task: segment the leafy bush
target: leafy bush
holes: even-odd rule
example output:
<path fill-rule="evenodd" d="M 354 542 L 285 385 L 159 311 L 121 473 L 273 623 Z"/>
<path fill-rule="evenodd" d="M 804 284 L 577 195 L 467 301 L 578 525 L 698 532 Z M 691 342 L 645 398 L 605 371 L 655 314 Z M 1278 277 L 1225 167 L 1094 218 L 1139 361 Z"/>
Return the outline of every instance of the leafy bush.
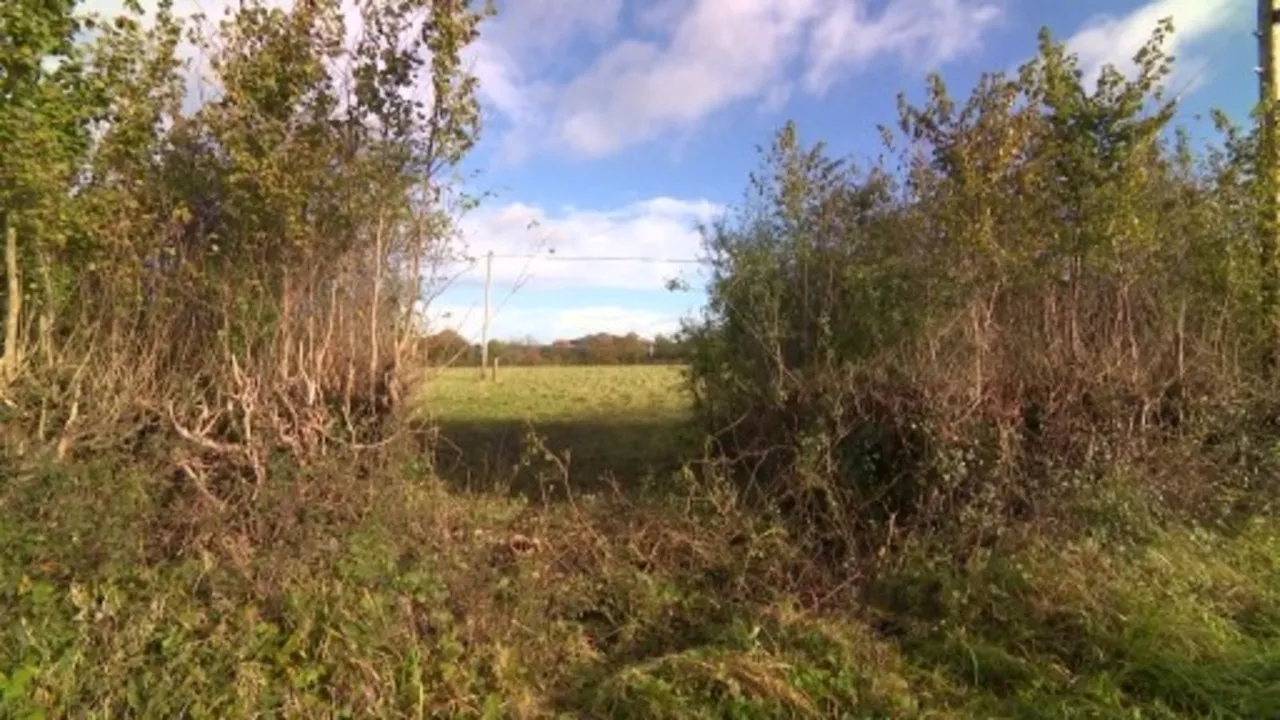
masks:
<path fill-rule="evenodd" d="M 1108 67 L 1088 89 L 1075 59 L 1044 33 L 1038 56 L 1012 75 L 985 75 L 967 100 L 956 102 L 935 76 L 923 108 L 901 102 L 899 130 L 884 129 L 888 161 L 863 170 L 800 142 L 794 125 L 783 128 L 753 179 L 744 209 L 704 233 L 714 269 L 706 318 L 691 329 L 695 353 L 691 375 L 701 418 L 753 487 L 803 520 L 823 546 L 842 553 L 859 544 L 879 545 L 907 528 L 959 527 L 980 544 L 1001 533 L 1010 520 L 1044 518 L 1117 466 L 1141 465 L 1134 477 L 1155 482 L 1167 467 L 1229 466 L 1223 442 L 1273 447 L 1276 436 L 1269 358 L 1276 301 L 1267 289 L 1278 272 L 1256 223 L 1256 142 L 1228 128 L 1225 145 L 1198 156 L 1168 127 L 1176 103 L 1163 95 L 1172 60 L 1161 51 L 1170 27 L 1164 23 L 1136 57 L 1138 72 L 1131 79 Z M 1181 480 L 1182 497 L 1199 501 L 1221 494 L 1253 498 L 1256 511 L 1267 498 L 1244 476 L 1275 469 L 1274 460 L 1254 456 L 1251 466 L 1223 477 L 1194 474 Z"/>
<path fill-rule="evenodd" d="M 476 142 L 480 120 L 474 80 L 460 60 L 487 11 L 473 2 L 366 2 L 348 12 L 338 0 L 301 3 L 287 9 L 249 0 L 214 22 L 197 15 L 188 26 L 166 1 L 148 18 L 134 2 L 109 19 L 82 12 L 76 1 L 18 0 L 0 9 L 0 72 L 5 100 L 0 112 L 0 225 L 5 241 L 3 353 L 0 357 L 0 394 L 32 447 L 54 445 L 60 457 L 111 450 L 159 433 L 184 447 L 173 463 L 211 494 L 232 503 L 259 490 L 268 466 L 284 453 L 306 463 L 334 451 L 383 441 L 402 391 L 428 277 L 452 246 L 455 215 L 469 202 L 455 191 L 448 174 Z M 203 52 L 216 95 L 194 109 L 183 106 L 187 88 L 177 45 L 186 34 Z"/>

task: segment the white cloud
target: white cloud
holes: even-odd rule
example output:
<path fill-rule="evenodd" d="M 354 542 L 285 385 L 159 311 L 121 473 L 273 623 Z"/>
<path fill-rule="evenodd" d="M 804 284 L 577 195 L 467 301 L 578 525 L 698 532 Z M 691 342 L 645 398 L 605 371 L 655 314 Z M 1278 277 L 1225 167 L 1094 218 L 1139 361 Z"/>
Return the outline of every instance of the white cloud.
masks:
<path fill-rule="evenodd" d="M 1162 19 L 1172 17 L 1175 31 L 1165 48 L 1178 58 L 1179 76 L 1174 79 L 1175 89 L 1186 90 L 1189 83 L 1204 82 L 1208 65 L 1205 59 L 1188 52 L 1198 43 L 1215 34 L 1233 27 L 1245 27 L 1252 21 L 1252 3 L 1247 0 L 1153 0 L 1124 16 L 1100 15 L 1091 19 L 1067 41 L 1067 48 L 1078 55 L 1082 69 L 1088 77 L 1095 77 L 1104 66 L 1110 64 L 1126 72 L 1133 70 L 1132 59 Z"/>
<path fill-rule="evenodd" d="M 523 280 L 525 285 L 543 288 L 601 288 L 661 291 L 666 280 L 697 267 L 663 260 L 695 259 L 702 245 L 697 225 L 721 214 L 723 208 L 708 201 L 659 197 L 611 210 L 566 209 L 556 214 L 518 201 L 498 208 L 478 210 L 462 219 L 463 237 L 470 255 L 479 258 L 491 250 L 498 256 L 492 269 L 496 286 L 510 286 Z M 651 259 L 647 261 L 581 261 L 572 258 L 622 257 Z M 470 280 L 479 279 L 482 268 L 478 264 L 464 276 Z"/>
<path fill-rule="evenodd" d="M 872 17 L 861 3 L 841 3 L 817 25 L 809 52 L 810 64 L 804 80 L 810 91 L 823 92 L 845 72 L 866 66 L 874 58 L 885 55 L 896 56 L 906 64 L 927 66 L 945 62 L 980 49 L 983 36 L 1002 16 L 1000 7 L 990 2 L 971 2 L 964 0 L 902 0 L 891 4 L 877 17 Z"/>
<path fill-rule="evenodd" d="M 760 96 L 783 78 L 788 61 L 801 51 L 809 23 L 818 17 L 823 8 L 821 0 L 754 0 L 725 3 L 706 0 L 694 4 L 678 23 L 667 45 L 627 40 L 599 57 L 591 68 L 563 88 L 554 111 L 558 139 L 568 147 L 588 157 L 605 156 L 625 146 L 648 140 L 665 130 L 693 125 L 710 113 L 733 102 Z"/>
<path fill-rule="evenodd" d="M 512 304 L 496 312 L 491 322 L 490 337 L 503 340 L 521 340 L 531 337 L 543 343 L 559 339 L 570 339 L 601 332 L 623 335 L 633 332 L 643 337 L 652 337 L 656 334 L 672 334 L 679 329 L 682 314 L 648 309 L 631 308 L 615 305 L 587 305 L 572 308 L 516 305 Z M 428 310 L 429 326 L 432 331 L 453 329 L 472 341 L 479 341 L 482 310 L 471 305 L 453 304 L 437 304 Z"/>
<path fill-rule="evenodd" d="M 857 0 L 668 0 L 638 11 L 637 25 L 660 36 L 656 39 L 620 38 L 587 66 L 563 82 L 538 81 L 536 56 L 512 30 L 522 24 L 538 26 L 538 10 L 524 9 L 518 18 L 498 18 L 478 52 L 477 72 L 485 99 L 514 126 L 505 142 L 509 154 L 517 157 L 535 148 L 562 147 L 584 157 L 601 157 L 669 132 L 693 128 L 706 116 L 737 102 L 756 99 L 766 108 L 783 102 L 790 72 L 802 63 L 807 91 L 820 94 L 843 75 L 863 69 L 874 58 L 889 56 L 924 65 L 944 62 L 979 49 L 982 36 L 1000 16 L 999 0 L 892 0 L 876 15 L 864 10 Z M 561 38 L 572 37 L 571 28 L 584 24 L 582 1 L 560 0 L 543 13 L 558 20 L 543 23 L 561 29 Z M 597 38 L 609 36 L 617 27 L 597 18 Z M 616 23 L 615 3 L 600 14 Z"/>
<path fill-rule="evenodd" d="M 563 47 L 564 43 L 581 34 L 598 41 L 607 38 L 616 29 L 622 8 L 622 0 L 513 0 L 500 7 L 502 22 L 492 23 L 485 29 L 485 37 L 511 51 L 526 54 L 532 52 L 545 55 Z"/>
<path fill-rule="evenodd" d="M 679 315 L 614 306 L 589 306 L 558 312 L 552 324 L 553 333 L 556 337 L 569 338 L 578 337 L 595 332 L 610 332 L 616 334 L 636 333 L 649 338 L 658 333 L 670 334 L 679 329 Z"/>
<path fill-rule="evenodd" d="M 528 153 L 530 133 L 541 124 L 542 107 L 551 95 L 552 87 L 539 78 L 554 69 L 564 56 L 563 49 L 579 36 L 598 43 L 610 38 L 617 28 L 623 0 L 512 0 L 500 6 L 498 19 L 486 21 L 482 26 L 480 38 L 465 51 L 468 69 L 479 79 L 479 90 L 486 112 L 495 112 L 522 130 L 508 135 L 504 142 L 508 156 L 517 159 Z"/>
<path fill-rule="evenodd" d="M 635 9 L 634 20 L 638 27 L 644 30 L 654 32 L 666 32 L 675 26 L 696 0 L 650 0 Z"/>
<path fill-rule="evenodd" d="M 501 44 L 491 42 L 482 36 L 468 51 L 468 68 L 478 78 L 481 95 L 487 105 L 515 121 L 523 121 L 530 116 L 530 98 L 532 94 L 515 59 Z"/>
<path fill-rule="evenodd" d="M 462 220 L 467 252 L 479 261 L 442 271 L 453 280 L 424 312 L 434 329 L 452 328 L 473 339 L 479 338 L 483 309 L 484 254 L 495 251 L 492 285 L 493 320 L 490 337 L 515 340 L 530 335 L 544 341 L 582 336 L 593 332 L 636 333 L 646 336 L 677 331 L 681 318 L 694 313 L 705 298 L 700 292 L 673 295 L 664 288 L 668 279 L 681 276 L 697 288 L 705 278 L 700 265 L 661 261 L 698 258 L 702 243 L 695 224 L 718 217 L 724 209 L 709 201 L 658 197 L 607 210 L 562 209 L 555 212 L 520 202 L 474 212 Z M 627 262 L 566 260 L 567 258 L 645 258 Z"/>

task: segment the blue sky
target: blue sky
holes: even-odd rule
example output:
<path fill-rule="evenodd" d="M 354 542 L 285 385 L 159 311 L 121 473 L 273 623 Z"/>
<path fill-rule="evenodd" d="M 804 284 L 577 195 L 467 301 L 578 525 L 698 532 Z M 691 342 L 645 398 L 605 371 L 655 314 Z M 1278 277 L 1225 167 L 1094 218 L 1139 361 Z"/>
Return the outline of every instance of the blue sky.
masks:
<path fill-rule="evenodd" d="M 926 73 L 940 71 L 958 96 L 966 93 L 983 70 L 1011 69 L 1033 53 L 1039 27 L 1047 26 L 1075 50 L 1090 73 L 1108 61 L 1124 66 L 1161 18 L 1173 16 L 1176 28 L 1172 49 L 1180 62 L 1171 86 L 1182 93 L 1179 120 L 1207 138 L 1206 110 L 1218 106 L 1243 121 L 1257 94 L 1254 0 L 499 0 L 499 16 L 486 22 L 467 59 L 479 82 L 485 125 L 481 143 L 465 164 L 468 191 L 487 194 L 483 204 L 462 219 L 463 241 L 471 255 L 498 252 L 494 265 L 492 337 L 548 340 L 599 331 L 653 333 L 673 330 L 702 304 L 698 266 L 655 262 L 564 262 L 554 257 L 636 256 L 654 258 L 694 258 L 701 244 L 695 226 L 738 201 L 757 160 L 756 152 L 787 119 L 796 120 L 804 140 L 824 140 L 834 152 L 865 158 L 878 152 L 877 124 L 895 120 L 897 92 L 919 98 Z M 483 265 L 447 267 L 448 282 L 427 313 L 436 329 L 452 327 L 475 339 L 480 333 Z M 200 10 L 215 18 L 233 0 L 175 0 L 179 15 Z M 88 10 L 116 11 L 123 0 L 85 0 Z M 673 276 L 688 279 L 693 290 L 673 293 L 663 286 Z"/>
<path fill-rule="evenodd" d="M 738 201 L 757 159 L 755 152 L 785 120 L 795 119 L 804 138 L 825 140 L 835 152 L 868 157 L 878 150 L 877 124 L 894 120 L 897 92 L 919 95 L 925 73 L 940 70 L 957 94 L 967 91 L 982 71 L 1012 67 L 1033 53 L 1038 29 L 1046 25 L 1076 51 L 1087 69 L 1111 62 L 1124 65 L 1161 17 L 1173 16 L 1177 30 L 1173 49 L 1180 62 L 1172 87 L 1183 92 L 1180 122 L 1204 129 L 1204 111 L 1220 106 L 1242 120 L 1257 93 L 1251 0 L 554 0 L 507 0 L 470 56 L 484 99 L 485 135 L 467 165 L 472 189 L 494 193 L 462 223 L 469 252 L 539 257 L 495 259 L 493 337 L 550 339 L 598 331 L 653 333 L 672 330 L 702 303 L 697 266 L 656 263 L 557 262 L 547 255 L 685 258 L 698 255 L 696 224 Z M 437 324 L 476 338 L 480 325 L 483 269 L 479 266 L 460 275 L 435 302 L 431 314 Z M 665 290 L 664 280 L 675 275 L 693 281 L 691 292 Z"/>

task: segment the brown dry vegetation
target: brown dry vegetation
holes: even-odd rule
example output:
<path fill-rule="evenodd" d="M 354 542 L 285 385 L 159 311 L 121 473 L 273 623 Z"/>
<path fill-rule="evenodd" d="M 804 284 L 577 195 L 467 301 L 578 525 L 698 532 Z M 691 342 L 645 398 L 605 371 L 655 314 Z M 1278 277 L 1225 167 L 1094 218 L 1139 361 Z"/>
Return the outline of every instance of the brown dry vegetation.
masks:
<path fill-rule="evenodd" d="M 440 436 L 407 399 L 422 384 L 414 311 L 432 267 L 451 252 L 455 217 L 469 203 L 449 178 L 479 130 L 473 80 L 459 63 L 483 16 L 467 2 L 368 3 L 360 41 L 346 48 L 338 2 L 310 2 L 286 12 L 251 2 L 202 34 L 222 94 L 184 116 L 173 17 L 105 22 L 84 43 L 73 2 L 21 0 L 0 5 L 0 211 L 6 245 L 4 342 L 0 377 L 0 717 L 642 717 L 1277 717 L 1280 707 L 1280 529 L 1274 516 L 1280 461 L 1274 351 L 1280 334 L 1274 225 L 1267 213 L 1276 148 L 1268 134 L 1223 127 L 1224 141 L 1200 154 L 1170 132 L 1162 25 L 1130 80 L 1108 70 L 1096 89 L 1083 87 L 1070 57 L 1050 39 L 1016 77 L 990 76 L 962 103 L 934 81 L 924 108 L 906 107 L 889 147 L 898 163 L 858 173 L 782 131 L 739 215 L 706 230 L 714 272 L 707 315 L 687 329 L 694 360 L 685 379 L 705 442 L 668 434 L 674 470 L 643 473 L 659 482 L 586 484 L 573 447 L 610 437 L 599 418 L 577 418 L 578 435 L 526 433 L 514 462 L 543 494 L 459 493 L 438 464 Z M 678 393 L 624 399 L 618 383 L 601 382 L 600 405 L 657 410 L 684 405 Z M 477 406 L 430 402 L 442 433 Z M 599 470 L 623 480 L 636 464 L 606 454 Z"/>

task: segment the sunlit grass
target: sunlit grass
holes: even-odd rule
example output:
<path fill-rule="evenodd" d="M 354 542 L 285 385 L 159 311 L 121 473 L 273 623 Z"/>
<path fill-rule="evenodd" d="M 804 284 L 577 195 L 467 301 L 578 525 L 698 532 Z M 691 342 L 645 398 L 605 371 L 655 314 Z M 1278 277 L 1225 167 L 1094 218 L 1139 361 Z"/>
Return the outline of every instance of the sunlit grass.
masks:
<path fill-rule="evenodd" d="M 450 368 L 428 375 L 418 399 L 421 416 L 439 425 L 441 432 L 439 470 L 449 479 L 462 486 L 487 489 L 500 485 L 530 493 L 536 484 L 527 472 L 513 470 L 528 447 L 528 433 L 536 433 L 550 450 L 567 458 L 571 479 L 578 486 L 595 486 L 603 479 L 637 480 L 657 477 L 674 470 L 696 446 L 691 426 L 690 400 L 681 366 L 545 366 L 499 369 L 497 380 L 481 379 L 477 368 Z"/>
<path fill-rule="evenodd" d="M 573 421 L 614 422 L 668 421 L 688 417 L 689 403 L 683 384 L 683 368 L 676 366 L 546 366 L 505 368 L 499 370 L 496 382 L 480 378 L 477 368 L 448 368 L 430 374 L 420 400 L 425 413 L 443 422 L 569 422 Z"/>
<path fill-rule="evenodd" d="M 710 485 L 574 497 L 572 503 L 531 504 L 523 499 L 449 492 L 416 457 L 363 482 L 340 465 L 273 474 L 251 515 L 263 524 L 235 524 L 174 501 L 168 479 L 107 461 L 20 469 L 0 489 L 0 717 L 45 716 L 620 718 L 1280 718 L 1280 531 L 1272 519 L 1258 519 L 1230 534 L 1155 525 L 1115 538 L 1106 532 L 1000 541 L 958 565 L 946 544 L 921 544 L 856 595 L 817 608 L 812 601 L 839 591 L 796 571 L 811 560 L 787 531 L 739 503 L 715 504 Z M 492 384 L 461 368 L 441 373 L 422 392 L 423 413 L 472 436 L 480 452 L 498 435 L 531 425 L 589 469 L 632 470 L 654 459 L 679 460 L 678 432 L 690 413 L 678 368 L 655 367 L 508 368 Z"/>

